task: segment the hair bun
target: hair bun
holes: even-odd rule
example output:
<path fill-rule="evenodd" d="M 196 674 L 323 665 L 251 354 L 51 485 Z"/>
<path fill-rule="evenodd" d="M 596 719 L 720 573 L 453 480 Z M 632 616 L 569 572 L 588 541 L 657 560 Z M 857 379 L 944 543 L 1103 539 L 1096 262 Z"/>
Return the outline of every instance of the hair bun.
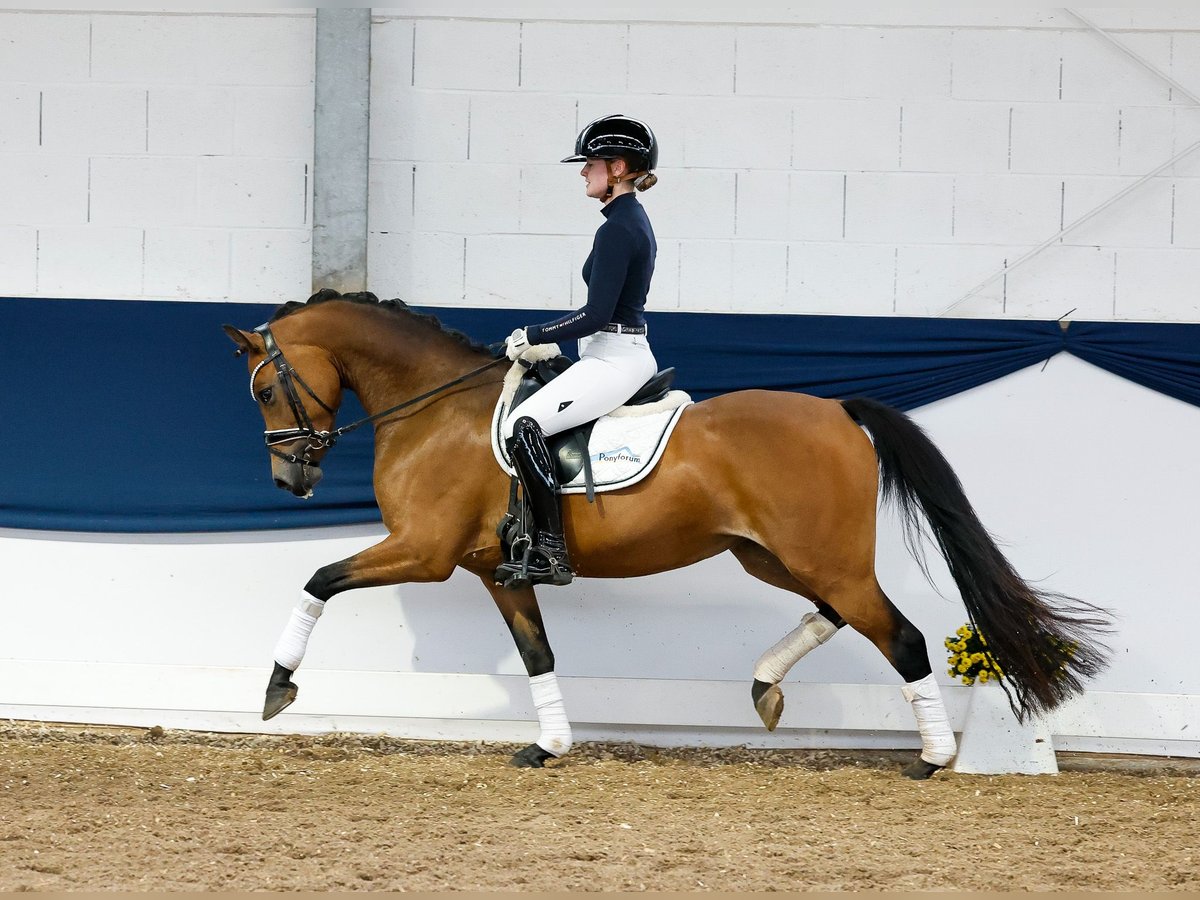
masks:
<path fill-rule="evenodd" d="M 635 188 L 639 191 L 644 191 L 654 186 L 657 182 L 657 176 L 652 173 L 648 173 L 635 179 L 634 184 Z"/>

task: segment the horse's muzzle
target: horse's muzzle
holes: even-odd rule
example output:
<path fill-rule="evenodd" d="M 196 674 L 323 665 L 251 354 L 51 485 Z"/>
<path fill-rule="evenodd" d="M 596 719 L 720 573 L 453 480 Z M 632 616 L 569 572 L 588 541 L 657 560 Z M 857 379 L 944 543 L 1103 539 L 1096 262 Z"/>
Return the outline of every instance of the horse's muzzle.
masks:
<path fill-rule="evenodd" d="M 274 484 L 279 488 L 287 491 L 298 497 L 306 499 L 312 496 L 313 490 L 323 477 L 323 473 L 320 467 L 316 465 L 304 465 L 276 459 L 272 461 L 272 472 Z"/>

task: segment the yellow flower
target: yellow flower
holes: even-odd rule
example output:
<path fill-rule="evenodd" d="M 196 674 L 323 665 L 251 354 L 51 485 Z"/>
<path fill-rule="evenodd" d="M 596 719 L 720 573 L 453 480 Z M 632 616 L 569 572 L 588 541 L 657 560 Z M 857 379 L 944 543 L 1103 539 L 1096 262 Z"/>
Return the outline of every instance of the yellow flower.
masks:
<path fill-rule="evenodd" d="M 986 683 L 989 679 L 989 673 L 986 669 L 980 673 L 979 678 L 980 683 Z"/>

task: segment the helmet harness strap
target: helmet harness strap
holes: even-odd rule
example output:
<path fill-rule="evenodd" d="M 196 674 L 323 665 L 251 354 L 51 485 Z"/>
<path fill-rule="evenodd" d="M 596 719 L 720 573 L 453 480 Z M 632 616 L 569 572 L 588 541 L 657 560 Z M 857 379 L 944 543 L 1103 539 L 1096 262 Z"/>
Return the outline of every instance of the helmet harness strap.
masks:
<path fill-rule="evenodd" d="M 612 159 L 604 159 L 607 175 L 607 181 L 608 187 L 603 199 L 608 200 L 612 195 L 614 187 L 621 182 L 630 181 L 634 181 L 646 175 L 646 171 L 639 171 L 628 173 L 623 177 L 615 177 L 612 170 Z"/>

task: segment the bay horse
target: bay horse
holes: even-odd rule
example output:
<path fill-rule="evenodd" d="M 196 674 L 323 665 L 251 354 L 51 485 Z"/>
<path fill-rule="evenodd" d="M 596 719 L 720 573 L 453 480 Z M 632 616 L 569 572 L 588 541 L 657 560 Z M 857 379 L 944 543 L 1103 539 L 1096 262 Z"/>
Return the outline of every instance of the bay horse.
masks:
<path fill-rule="evenodd" d="M 750 575 L 814 603 L 797 628 L 764 653 L 754 670 L 750 696 L 767 729 L 775 728 L 784 705 L 779 683 L 795 662 L 847 625 L 868 637 L 901 676 L 922 740 L 922 753 L 903 772 L 924 779 L 948 764 L 957 749 L 922 635 L 886 597 L 874 569 L 879 494 L 897 503 L 905 524 L 907 545 L 925 569 L 919 545 L 924 520 L 957 585 L 971 623 L 983 633 L 1018 718 L 1049 711 L 1073 695 L 1105 664 L 1106 648 L 1095 639 L 1108 625 L 1107 612 L 1084 601 L 1035 589 L 1015 571 L 979 520 L 950 464 L 919 427 L 900 411 L 869 399 L 832 400 L 783 391 L 743 390 L 695 403 L 684 410 L 657 468 L 638 484 L 588 501 L 579 494 L 563 497 L 565 532 L 578 577 L 628 578 L 681 568 L 728 550 Z M 276 309 L 269 322 L 252 331 L 222 326 L 249 364 L 252 393 L 264 418 L 274 483 L 297 496 L 308 496 L 321 478 L 320 464 L 338 434 L 369 421 L 375 426 L 374 493 L 388 536 L 377 545 L 314 572 L 276 650 L 262 717 L 274 717 L 297 697 L 293 675 L 325 600 L 353 588 L 446 580 L 458 566 L 478 576 L 504 618 L 526 668 L 542 731 L 539 740 L 513 755 L 513 765 L 537 767 L 570 749 L 570 727 L 555 680 L 554 659 L 533 588 L 504 589 L 492 577 L 502 559 L 496 525 L 508 506 L 510 482 L 493 457 L 489 430 L 507 362 L 501 351 L 478 344 L 397 300 L 380 300 L 368 291 L 345 295 L 329 289 Z M 369 418 L 335 431 L 334 419 L 345 390 L 354 391 Z"/>

